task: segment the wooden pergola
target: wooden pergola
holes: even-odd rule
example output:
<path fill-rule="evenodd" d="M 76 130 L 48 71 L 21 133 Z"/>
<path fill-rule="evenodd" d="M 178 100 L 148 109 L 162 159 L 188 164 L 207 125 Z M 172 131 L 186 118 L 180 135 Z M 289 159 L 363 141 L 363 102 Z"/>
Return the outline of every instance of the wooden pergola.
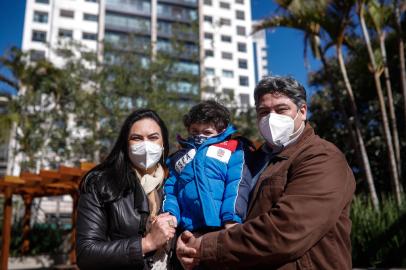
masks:
<path fill-rule="evenodd" d="M 78 201 L 79 193 L 78 187 L 82 176 L 93 167 L 96 165 L 92 163 L 82 163 L 80 168 L 73 167 L 61 166 L 58 171 L 46 170 L 41 170 L 39 174 L 28 173 L 28 172 L 21 173 L 19 177 L 13 176 L 6 176 L 0 179 L 0 191 L 4 196 L 2 238 L 1 261 L 0 269 L 4 270 L 8 269 L 8 261 L 10 245 L 11 233 L 12 205 L 12 195 L 21 195 L 24 201 L 25 211 L 23 219 L 23 233 L 22 238 L 23 240 L 21 250 L 23 254 L 27 253 L 30 247 L 29 239 L 31 212 L 31 205 L 34 198 L 52 196 L 71 195 L 73 200 L 72 225 L 72 229 L 70 242 L 69 261 L 71 265 L 76 265 L 75 242 L 76 218 L 76 210 Z"/>

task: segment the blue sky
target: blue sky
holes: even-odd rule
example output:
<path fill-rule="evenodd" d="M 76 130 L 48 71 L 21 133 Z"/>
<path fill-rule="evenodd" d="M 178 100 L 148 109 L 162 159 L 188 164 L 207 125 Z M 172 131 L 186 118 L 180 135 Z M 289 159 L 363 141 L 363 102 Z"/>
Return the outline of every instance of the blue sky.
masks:
<path fill-rule="evenodd" d="M 282 28 L 267 30 L 268 54 L 268 66 L 271 74 L 278 75 L 291 75 L 303 84 L 310 93 L 311 91 L 307 83 L 307 71 L 305 67 L 303 56 L 303 35 L 298 31 Z M 3 55 L 6 50 L 12 46 L 21 46 L 24 15 L 25 9 L 25 0 L 0 0 L 0 55 Z M 256 20 L 264 18 L 272 14 L 276 7 L 273 0 L 251 0 L 252 10 L 252 18 Z M 308 69 L 313 70 L 317 69 L 321 65 L 316 61 L 310 58 Z"/>

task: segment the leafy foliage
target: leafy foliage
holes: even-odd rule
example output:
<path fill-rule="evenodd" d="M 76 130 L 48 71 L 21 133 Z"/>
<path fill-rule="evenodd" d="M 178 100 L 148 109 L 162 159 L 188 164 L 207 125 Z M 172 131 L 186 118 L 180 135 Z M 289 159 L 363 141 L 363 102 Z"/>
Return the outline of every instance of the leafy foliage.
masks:
<path fill-rule="evenodd" d="M 406 259 L 404 255 L 406 251 L 406 209 L 405 202 L 403 202 L 403 207 L 399 209 L 394 198 L 390 197 L 382 199 L 382 205 L 381 210 L 378 214 L 374 209 L 369 198 L 365 196 L 357 196 L 353 202 L 351 211 L 352 227 L 352 235 L 353 265 L 356 267 L 402 267 L 406 266 Z"/>
<path fill-rule="evenodd" d="M 190 105 L 199 99 L 199 74 L 197 56 L 190 53 L 190 49 L 175 41 L 170 51 L 159 51 L 153 54 L 151 48 L 144 47 L 142 51 L 131 42 L 135 39 L 129 37 L 124 46 L 105 44 L 104 55 L 105 61 L 100 61 L 100 55 L 90 52 L 79 44 L 73 43 L 57 49 L 56 53 L 65 63 L 61 66 L 56 66 L 45 59 L 33 62 L 29 60 L 29 53 L 22 52 L 15 48 L 11 49 L 9 53 L 1 58 L 1 63 L 10 70 L 14 78 L 9 79 L 11 84 L 16 88 L 18 95 L 12 99 L 7 108 L 8 114 L 2 115 L 0 123 L 8 124 L 12 118 L 17 124 L 16 138 L 19 143 L 15 153 L 23 155 L 22 170 L 36 170 L 42 167 L 55 167 L 62 162 L 75 165 L 79 162 L 85 160 L 97 162 L 105 156 L 113 144 L 124 118 L 133 110 L 146 107 L 156 110 L 163 118 L 170 130 L 171 142 L 175 142 L 175 136 L 183 130 L 180 119 Z M 174 56 L 188 51 L 186 64 Z M 2 130 L 2 136 L 9 136 L 10 129 Z"/>

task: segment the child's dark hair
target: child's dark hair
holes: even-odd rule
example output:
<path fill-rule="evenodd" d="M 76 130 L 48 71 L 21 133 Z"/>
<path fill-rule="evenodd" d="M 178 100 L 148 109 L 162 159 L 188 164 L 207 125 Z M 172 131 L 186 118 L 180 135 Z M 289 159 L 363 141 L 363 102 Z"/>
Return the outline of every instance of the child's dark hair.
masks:
<path fill-rule="evenodd" d="M 201 124 L 213 124 L 218 132 L 224 130 L 228 125 L 230 121 L 230 113 L 228 109 L 224 106 L 217 102 L 213 100 L 207 100 L 200 103 L 192 107 L 188 113 L 184 115 L 183 120 L 184 125 L 188 130 L 191 125 L 196 123 Z"/>

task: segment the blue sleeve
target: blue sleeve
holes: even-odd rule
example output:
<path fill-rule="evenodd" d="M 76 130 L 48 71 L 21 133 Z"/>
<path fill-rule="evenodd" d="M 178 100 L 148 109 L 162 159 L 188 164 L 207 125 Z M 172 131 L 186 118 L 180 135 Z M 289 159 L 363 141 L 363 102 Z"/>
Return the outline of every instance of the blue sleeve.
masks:
<path fill-rule="evenodd" d="M 169 167 L 169 176 L 165 182 L 164 187 L 164 198 L 162 206 L 163 212 L 168 212 L 174 216 L 175 216 L 179 224 L 180 220 L 180 210 L 177 197 L 178 197 L 178 195 L 177 174 L 173 168 Z"/>
<path fill-rule="evenodd" d="M 225 190 L 223 194 L 223 199 L 220 216 L 221 215 L 222 224 L 229 221 L 241 223 L 245 220 L 248 204 L 248 200 L 251 187 L 251 180 L 252 178 L 245 161 L 244 152 L 240 143 L 235 152 L 231 156 L 228 165 L 228 169 L 225 182 Z"/>

